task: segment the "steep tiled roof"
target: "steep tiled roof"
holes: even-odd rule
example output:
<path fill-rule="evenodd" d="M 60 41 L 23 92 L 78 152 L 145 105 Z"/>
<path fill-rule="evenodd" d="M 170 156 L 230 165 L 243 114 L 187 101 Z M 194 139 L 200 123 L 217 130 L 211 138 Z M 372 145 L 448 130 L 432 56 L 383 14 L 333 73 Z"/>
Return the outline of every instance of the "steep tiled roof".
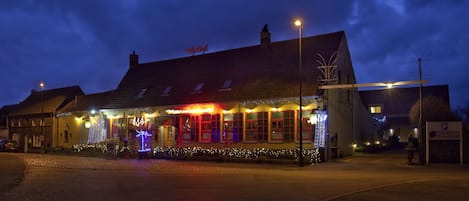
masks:
<path fill-rule="evenodd" d="M 140 64 L 128 70 L 106 108 L 125 108 L 209 102 L 226 102 L 238 100 L 264 99 L 278 97 L 294 97 L 298 95 L 298 38 L 279 42 L 274 42 L 266 46 L 259 45 L 175 59 Z M 338 50 L 341 43 L 345 38 L 345 33 L 341 31 L 327 34 L 302 38 L 303 90 L 304 95 L 316 95 L 318 77 L 320 73 L 317 69 L 317 52 L 328 58 L 334 52 Z M 200 90 L 194 90 L 198 86 Z"/>
<path fill-rule="evenodd" d="M 39 91 L 31 91 L 31 93 L 25 100 L 20 103 L 9 108 L 8 115 L 18 115 L 39 114 L 43 111 L 45 113 L 51 113 L 64 106 L 68 101 L 72 100 L 75 96 L 79 96 L 84 94 L 79 86 L 73 86 L 69 87 L 59 88 L 49 90 Z"/>
<path fill-rule="evenodd" d="M 99 93 L 77 96 L 75 100 L 71 101 L 65 106 L 61 108 L 58 112 L 62 113 L 78 111 L 89 111 L 93 109 L 99 109 L 103 107 L 104 105 L 108 103 L 109 98 L 112 94 L 115 91 L 109 91 L 105 92 Z"/>
<path fill-rule="evenodd" d="M 4 128 L 7 127 L 7 119 L 8 114 L 15 110 L 15 109 L 18 105 L 16 104 L 14 105 L 7 105 L 3 106 L 0 110 L 0 128 Z"/>

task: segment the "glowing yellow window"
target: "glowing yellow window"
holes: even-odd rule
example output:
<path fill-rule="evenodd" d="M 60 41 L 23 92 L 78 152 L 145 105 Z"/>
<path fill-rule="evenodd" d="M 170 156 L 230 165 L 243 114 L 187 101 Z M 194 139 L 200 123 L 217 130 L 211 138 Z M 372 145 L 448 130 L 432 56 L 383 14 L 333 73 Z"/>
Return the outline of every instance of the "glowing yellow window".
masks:
<path fill-rule="evenodd" d="M 381 106 L 371 106 L 370 108 L 370 112 L 373 114 L 375 114 L 382 113 L 382 109 Z"/>

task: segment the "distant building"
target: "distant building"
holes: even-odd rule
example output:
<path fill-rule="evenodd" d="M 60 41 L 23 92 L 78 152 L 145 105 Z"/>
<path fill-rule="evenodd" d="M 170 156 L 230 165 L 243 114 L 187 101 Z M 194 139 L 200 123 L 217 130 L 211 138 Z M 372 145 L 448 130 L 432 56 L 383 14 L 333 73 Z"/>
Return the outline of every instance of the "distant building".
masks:
<path fill-rule="evenodd" d="M 391 139 L 398 140 L 401 142 L 407 142 L 409 133 L 413 133 L 417 137 L 416 133 L 417 125 L 412 125 L 409 116 L 411 107 L 419 101 L 419 87 L 406 87 L 404 88 L 397 88 L 374 90 L 368 90 L 359 92 L 364 105 L 368 108 L 368 112 L 375 118 L 377 124 L 379 124 L 380 128 L 376 137 L 382 139 L 387 140 Z M 423 98 L 433 96 L 439 98 L 450 107 L 449 94 L 448 85 L 436 85 L 434 86 L 423 86 L 422 93 Z"/>
<path fill-rule="evenodd" d="M 63 148 L 69 148 L 77 144 L 89 144 L 108 141 L 112 138 L 109 131 L 109 120 L 99 112 L 99 108 L 102 108 L 109 100 L 109 98 L 113 91 L 109 91 L 105 92 L 79 96 L 73 101 L 69 102 L 58 110 L 56 114 L 57 121 L 56 122 L 56 126 L 58 137 L 54 144 L 54 147 Z"/>
<path fill-rule="evenodd" d="M 54 146 L 52 143 L 57 140 L 58 136 L 54 127 L 56 124 L 56 120 L 55 115 L 58 109 L 59 109 L 69 102 L 74 100 L 75 96 L 80 96 L 84 94 L 80 87 L 76 86 L 68 87 L 41 91 L 32 90 L 29 96 L 19 104 L 5 106 L 0 110 L 0 114 L 3 116 L 2 121 L 8 129 L 9 138 L 17 141 L 22 148 L 27 144 L 27 149 L 32 150 L 30 149 L 50 148 Z"/>

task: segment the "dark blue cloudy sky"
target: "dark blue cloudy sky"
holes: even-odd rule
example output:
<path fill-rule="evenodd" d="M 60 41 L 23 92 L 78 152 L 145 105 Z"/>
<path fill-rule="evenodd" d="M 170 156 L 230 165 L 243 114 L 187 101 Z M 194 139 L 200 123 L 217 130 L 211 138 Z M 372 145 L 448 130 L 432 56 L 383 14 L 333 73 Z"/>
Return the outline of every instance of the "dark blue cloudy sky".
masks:
<path fill-rule="evenodd" d="M 423 78 L 434 84 L 449 84 L 452 109 L 462 106 L 469 101 L 469 85 L 467 79 L 469 40 L 469 1 L 457 0 L 333 0 L 329 1 L 311 0 L 298 1 L 294 0 L 241 0 L 231 1 L 209 0 L 190 1 L 182 0 L 163 1 L 149 0 L 145 1 L 133 0 L 1 0 L 0 8 L 0 106 L 18 103 L 28 95 L 32 89 L 39 89 L 38 83 L 45 80 L 47 89 L 78 85 L 88 94 L 115 89 L 128 68 L 129 54 L 134 50 L 140 55 L 140 62 L 145 62 L 189 56 L 184 50 L 188 47 L 209 44 L 209 52 L 259 44 L 259 33 L 264 24 L 268 24 L 273 41 L 297 38 L 297 31 L 292 25 L 293 18 L 300 17 L 304 19 L 303 37 L 342 30 L 346 32 L 355 72 L 359 83 L 418 79 L 418 57 L 423 58 Z"/>

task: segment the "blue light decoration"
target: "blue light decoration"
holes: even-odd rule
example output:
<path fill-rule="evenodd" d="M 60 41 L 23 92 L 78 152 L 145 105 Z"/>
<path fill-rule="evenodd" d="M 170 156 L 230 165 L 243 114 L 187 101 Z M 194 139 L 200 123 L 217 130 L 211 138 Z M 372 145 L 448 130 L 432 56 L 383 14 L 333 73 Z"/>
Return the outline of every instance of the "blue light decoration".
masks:
<path fill-rule="evenodd" d="M 317 148 L 324 148 L 325 146 L 325 141 L 327 133 L 327 120 L 328 114 L 327 116 L 327 111 L 316 111 L 316 119 L 315 134 L 316 132 L 314 143 L 314 147 Z"/>
<path fill-rule="evenodd" d="M 385 123 L 387 119 L 386 116 L 381 117 L 383 118 L 375 117 L 371 117 L 378 122 L 378 123 L 383 124 Z"/>
<path fill-rule="evenodd" d="M 137 133 L 136 137 L 140 137 L 140 149 L 138 149 L 138 152 L 147 152 L 151 151 L 151 148 L 149 148 L 148 144 L 144 142 L 146 137 L 150 137 L 153 135 L 151 134 L 146 131 L 138 131 L 138 130 L 136 131 Z"/>

